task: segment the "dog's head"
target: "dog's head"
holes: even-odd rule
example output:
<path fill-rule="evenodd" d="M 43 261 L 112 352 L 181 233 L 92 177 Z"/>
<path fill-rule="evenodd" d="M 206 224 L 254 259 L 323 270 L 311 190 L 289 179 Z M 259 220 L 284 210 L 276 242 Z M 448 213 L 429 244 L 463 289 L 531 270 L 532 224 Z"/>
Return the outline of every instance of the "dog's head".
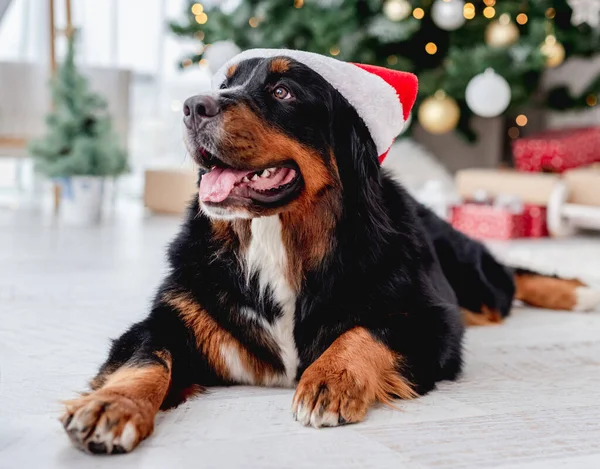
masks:
<path fill-rule="evenodd" d="M 377 148 L 365 124 L 344 97 L 320 75 L 305 65 L 288 57 L 280 56 L 269 58 L 254 58 L 242 61 L 228 68 L 219 89 L 210 94 L 194 96 L 184 102 L 184 140 L 190 154 L 201 167 L 199 199 L 202 210 L 213 218 L 250 218 L 274 214 L 293 209 L 310 210 L 318 201 L 332 192 L 354 192 L 378 176 L 379 168 Z"/>

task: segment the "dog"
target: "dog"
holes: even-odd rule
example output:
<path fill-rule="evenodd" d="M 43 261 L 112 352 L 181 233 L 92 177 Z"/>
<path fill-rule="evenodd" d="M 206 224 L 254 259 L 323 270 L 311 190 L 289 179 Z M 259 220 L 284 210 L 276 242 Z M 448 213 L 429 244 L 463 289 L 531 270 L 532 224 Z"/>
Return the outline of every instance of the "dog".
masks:
<path fill-rule="evenodd" d="M 210 386 L 241 384 L 296 388 L 291 413 L 300 424 L 319 428 L 360 422 L 374 403 L 416 398 L 433 390 L 438 381 L 457 379 L 463 364 L 462 345 L 465 324 L 494 324 L 508 316 L 514 297 L 541 307 L 577 310 L 582 283 L 513 270 L 496 261 L 483 245 L 466 237 L 417 202 L 381 168 L 372 134 L 353 106 L 333 85 L 304 63 L 285 55 L 243 60 L 229 67 L 218 92 L 189 98 L 184 105 L 184 138 L 190 155 L 200 167 L 198 193 L 190 205 L 181 230 L 169 248 L 170 272 L 158 290 L 149 317 L 134 325 L 112 344 L 108 357 L 90 384 L 92 390 L 68 402 L 61 422 L 73 443 L 87 453 L 128 453 L 152 433 L 157 411 L 174 407 Z"/>

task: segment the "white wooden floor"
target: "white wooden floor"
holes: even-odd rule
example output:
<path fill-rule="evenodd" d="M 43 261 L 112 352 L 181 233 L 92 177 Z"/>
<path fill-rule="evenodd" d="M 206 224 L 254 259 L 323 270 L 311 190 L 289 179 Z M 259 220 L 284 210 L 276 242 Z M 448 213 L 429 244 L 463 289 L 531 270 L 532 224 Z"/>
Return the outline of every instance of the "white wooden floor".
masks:
<path fill-rule="evenodd" d="M 131 322 L 143 316 L 164 270 L 164 246 L 177 230 L 177 220 L 142 216 L 139 211 L 129 211 L 98 229 L 62 229 L 34 218 L 0 210 L 0 468 L 235 468 L 429 468 L 599 468 L 600 460 L 600 313 L 581 314 L 517 309 L 504 326 L 468 330 L 466 345 L 466 370 L 458 383 L 445 383 L 430 395 L 412 402 L 399 403 L 399 410 L 380 408 L 373 410 L 363 424 L 333 429 L 307 429 L 292 420 L 290 408 L 292 390 L 247 388 L 217 389 L 170 412 L 159 415 L 154 436 L 129 455 L 102 457 L 86 455 L 71 447 L 57 419 L 60 411 L 59 400 L 71 397 L 84 386 L 106 354 L 109 337 L 115 337 Z M 500 243 L 494 247 L 505 254 L 517 253 L 586 272 L 587 276 L 600 279 L 600 242 L 597 237 L 557 241 Z"/>

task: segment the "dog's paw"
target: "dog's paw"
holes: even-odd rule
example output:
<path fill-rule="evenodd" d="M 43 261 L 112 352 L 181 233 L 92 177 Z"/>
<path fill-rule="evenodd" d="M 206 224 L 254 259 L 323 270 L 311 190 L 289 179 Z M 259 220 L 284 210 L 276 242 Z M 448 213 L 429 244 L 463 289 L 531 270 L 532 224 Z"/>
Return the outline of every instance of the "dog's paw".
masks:
<path fill-rule="evenodd" d="M 576 302 L 573 311 L 591 311 L 600 310 L 600 290 L 592 288 L 585 286 L 580 286 L 575 289 L 575 294 Z"/>
<path fill-rule="evenodd" d="M 347 370 L 323 373 L 319 367 L 314 368 L 310 367 L 302 375 L 295 394 L 292 407 L 294 418 L 305 426 L 311 426 L 316 428 L 337 426 L 345 424 L 359 422 L 364 419 L 371 402 L 364 387 L 359 385 L 358 380 Z"/>
<path fill-rule="evenodd" d="M 143 405 L 124 396 L 100 390 L 80 398 L 65 402 L 66 410 L 60 419 L 72 442 L 79 448 L 89 453 L 106 454 L 116 454 L 129 452 L 153 432 L 154 417 L 153 413 Z"/>

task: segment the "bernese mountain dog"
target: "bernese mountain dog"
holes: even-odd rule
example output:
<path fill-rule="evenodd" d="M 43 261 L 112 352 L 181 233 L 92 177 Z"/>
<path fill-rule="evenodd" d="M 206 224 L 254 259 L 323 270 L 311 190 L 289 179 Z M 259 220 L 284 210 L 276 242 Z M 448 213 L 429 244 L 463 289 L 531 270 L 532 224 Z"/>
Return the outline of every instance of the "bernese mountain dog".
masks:
<path fill-rule="evenodd" d="M 389 403 L 393 398 L 412 399 L 431 391 L 439 380 L 455 380 L 462 368 L 462 343 L 465 324 L 499 323 L 508 314 L 514 297 L 544 307 L 574 309 L 580 283 L 511 270 L 496 261 L 483 245 L 459 233 L 417 202 L 380 167 L 374 141 L 354 107 L 320 75 L 301 63 L 286 57 L 248 59 L 230 68 L 219 93 L 191 97 L 184 104 L 184 138 L 189 152 L 200 168 L 198 194 L 191 203 L 181 230 L 169 249 L 170 272 L 159 289 L 148 317 L 133 326 L 112 344 L 108 358 L 91 383 L 91 391 L 67 403 L 62 423 L 73 444 L 89 453 L 128 453 L 152 433 L 157 411 L 173 407 L 209 386 L 242 384 L 296 388 L 290 413 L 300 424 L 318 428 L 360 422 L 376 402 Z"/>

